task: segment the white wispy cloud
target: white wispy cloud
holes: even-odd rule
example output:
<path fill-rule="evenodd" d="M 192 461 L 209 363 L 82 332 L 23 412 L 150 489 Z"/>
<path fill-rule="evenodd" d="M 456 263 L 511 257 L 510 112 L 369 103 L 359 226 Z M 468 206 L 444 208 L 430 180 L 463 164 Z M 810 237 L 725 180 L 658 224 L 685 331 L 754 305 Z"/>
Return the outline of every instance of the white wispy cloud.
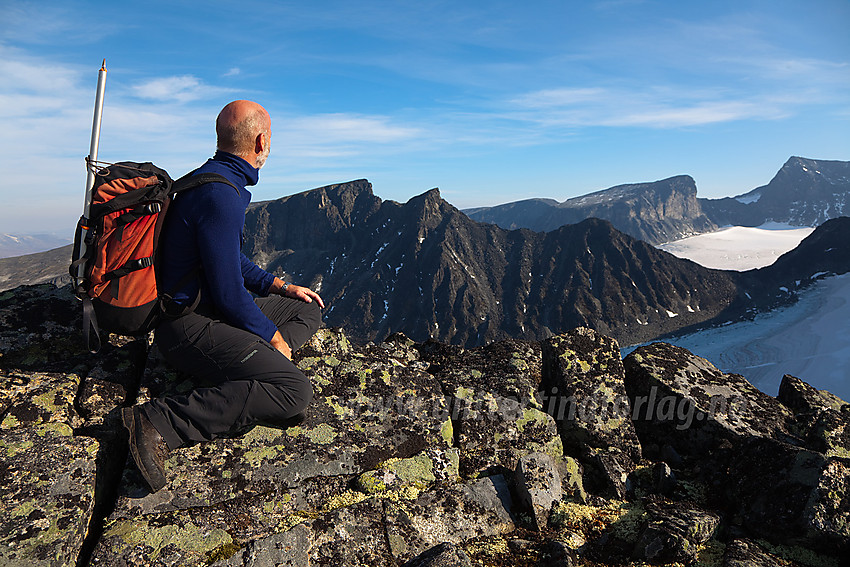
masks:
<path fill-rule="evenodd" d="M 597 126 L 620 127 L 676 128 L 742 120 L 773 120 L 787 117 L 791 111 L 790 101 L 770 96 L 737 97 L 727 93 L 703 92 L 671 87 L 632 90 L 606 88 L 560 89 L 548 89 L 524 94 L 508 101 L 507 116 L 519 121 L 535 123 L 544 127 L 588 127 Z"/>
<path fill-rule="evenodd" d="M 206 84 L 196 77 L 189 75 L 155 78 L 133 86 L 132 90 L 137 97 L 159 101 L 170 102 L 174 101 L 184 103 L 223 95 L 234 90 L 221 87 L 216 87 Z"/>

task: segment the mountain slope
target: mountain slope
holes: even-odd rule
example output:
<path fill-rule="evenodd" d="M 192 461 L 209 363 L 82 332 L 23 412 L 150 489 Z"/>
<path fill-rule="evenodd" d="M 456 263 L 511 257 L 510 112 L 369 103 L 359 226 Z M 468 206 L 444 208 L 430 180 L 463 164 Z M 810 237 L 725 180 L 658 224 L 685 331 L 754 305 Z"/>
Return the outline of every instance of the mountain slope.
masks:
<path fill-rule="evenodd" d="M 48 251 L 7 258 L 0 258 L 0 292 L 23 285 L 30 285 L 47 282 L 62 285 L 71 281 L 68 269 L 71 259 L 73 245 L 69 244 L 65 246 Z"/>

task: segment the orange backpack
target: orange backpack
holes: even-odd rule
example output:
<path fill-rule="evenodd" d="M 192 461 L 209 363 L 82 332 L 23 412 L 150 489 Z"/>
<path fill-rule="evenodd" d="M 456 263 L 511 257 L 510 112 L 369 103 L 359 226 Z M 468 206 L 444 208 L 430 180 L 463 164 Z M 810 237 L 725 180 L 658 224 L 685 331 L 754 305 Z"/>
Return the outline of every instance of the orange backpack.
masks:
<path fill-rule="evenodd" d="M 76 294 L 83 302 L 83 331 L 88 348 L 96 353 L 101 347 L 100 330 L 133 336 L 147 333 L 155 327 L 163 310 L 163 302 L 169 297 L 158 289 L 156 273 L 157 255 L 160 246 L 159 235 L 170 201 L 176 194 L 210 182 L 232 183 L 220 175 L 208 173 L 196 175 L 189 174 L 174 182 L 167 172 L 150 163 L 121 162 L 104 166 L 96 172 L 89 218 L 81 217 L 77 228 L 70 272 L 76 279 L 80 265 L 84 264 L 82 280 L 76 281 Z M 81 238 L 84 233 L 85 251 L 81 252 Z M 178 284 L 178 288 L 188 283 L 187 279 Z M 188 276 L 195 277 L 199 271 L 193 271 Z"/>

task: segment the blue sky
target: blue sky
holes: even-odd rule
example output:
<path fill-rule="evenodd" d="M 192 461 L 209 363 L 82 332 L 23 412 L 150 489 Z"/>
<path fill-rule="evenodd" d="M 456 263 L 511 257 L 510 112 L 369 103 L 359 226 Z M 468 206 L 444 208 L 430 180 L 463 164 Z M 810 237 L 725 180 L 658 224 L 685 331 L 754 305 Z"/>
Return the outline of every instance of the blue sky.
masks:
<path fill-rule="evenodd" d="M 502 203 L 530 197 L 567 198 L 624 183 L 651 181 L 679 174 L 693 175 L 701 197 L 736 195 L 766 183 L 790 156 L 850 161 L 850 2 L 844 0 L 694 2 L 637 0 L 490 2 L 397 1 L 243 2 L 105 2 L 0 0 L 0 233 L 19 234 L 71 230 L 81 212 L 97 70 L 105 57 L 109 68 L 99 159 L 152 161 L 177 176 L 203 162 L 214 150 L 214 117 L 227 101 L 245 97 L 262 103 L 273 116 L 272 154 L 254 191 L 254 200 L 270 199 L 332 183 L 367 177 L 379 197 L 403 202 L 436 186 L 450 203 L 461 208 Z"/>

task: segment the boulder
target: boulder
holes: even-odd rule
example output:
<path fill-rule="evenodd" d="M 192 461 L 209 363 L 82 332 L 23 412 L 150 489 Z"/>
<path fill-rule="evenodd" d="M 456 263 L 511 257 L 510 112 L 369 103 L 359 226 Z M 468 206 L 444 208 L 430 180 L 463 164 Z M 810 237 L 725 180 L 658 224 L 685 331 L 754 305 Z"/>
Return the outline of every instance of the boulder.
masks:
<path fill-rule="evenodd" d="M 57 373 L 35 373 L 0 371 L 0 390 L 3 394 L 3 419 L 0 428 L 0 475 L 3 479 L 0 489 L 0 565 L 58 566 L 75 564 L 83 546 L 95 506 L 96 466 L 100 443 L 89 437 L 75 436 L 72 425 L 80 421 L 73 408 L 73 401 L 80 379 L 78 375 Z"/>
<path fill-rule="evenodd" d="M 452 412 L 454 440 L 460 451 L 460 472 L 463 477 L 471 478 L 484 474 L 513 473 L 521 456 L 535 452 L 547 452 L 560 464 L 563 460 L 562 443 L 554 420 L 544 412 L 538 398 L 538 389 L 541 378 L 542 358 L 540 345 L 526 341 L 506 340 L 471 349 L 429 341 L 417 347 L 423 360 L 429 364 L 428 370 L 439 380 Z"/>
<path fill-rule="evenodd" d="M 520 501 L 527 510 L 531 512 L 532 523 L 537 530 L 542 530 L 547 527 L 549 515 L 553 506 L 563 498 L 563 491 L 561 477 L 554 460 L 551 455 L 543 453 L 532 453 L 521 458 L 515 472 L 515 480 L 516 490 Z"/>
<path fill-rule="evenodd" d="M 669 445 L 680 455 L 698 460 L 715 458 L 717 449 L 726 442 L 736 443 L 749 438 L 765 438 L 788 439 L 793 437 L 790 427 L 794 414 L 776 399 L 761 392 L 740 375 L 722 373 L 708 361 L 681 348 L 665 343 L 656 343 L 636 349 L 623 360 L 626 373 L 626 388 L 634 410 L 635 426 L 643 444 L 660 446 Z"/>
<path fill-rule="evenodd" d="M 741 376 L 722 373 L 707 361 L 680 348 L 665 343 L 657 343 L 636 349 L 625 359 L 626 385 L 638 416 L 636 426 L 642 441 L 658 445 L 669 444 L 691 467 L 695 467 L 710 487 L 711 500 L 725 509 L 733 520 L 758 536 L 777 543 L 791 541 L 803 546 L 821 548 L 832 554 L 838 554 L 850 537 L 850 503 L 848 492 L 847 459 L 812 450 L 797 434 L 800 428 L 793 411 L 780 401 L 757 390 Z M 808 415 L 820 406 L 822 416 L 832 412 L 828 398 L 798 383 L 787 380 L 784 399 L 800 413 Z"/>
<path fill-rule="evenodd" d="M 722 476 L 722 493 L 732 516 L 751 533 L 774 543 L 793 543 L 835 554 L 843 550 L 850 539 L 850 459 L 827 457 L 820 453 L 771 439 L 754 439 L 741 445 L 736 457 Z"/>
<path fill-rule="evenodd" d="M 745 539 L 737 539 L 728 543 L 723 557 L 723 567 L 785 567 L 787 563 L 768 553 L 753 541 Z"/>
<path fill-rule="evenodd" d="M 804 440 L 807 447 L 830 456 L 850 457 L 850 404 L 827 391 L 818 390 L 796 377 L 785 375 L 782 380 L 777 398 L 795 414 L 795 432 Z"/>
<path fill-rule="evenodd" d="M 699 547 L 711 538 L 721 520 L 718 515 L 700 508 L 687 502 L 673 502 L 661 500 L 649 500 L 645 506 L 647 514 L 647 522 L 639 536 L 632 555 L 634 559 L 666 563 L 675 562 L 690 563 L 696 560 Z"/>
<path fill-rule="evenodd" d="M 633 425 L 631 407 L 624 383 L 625 374 L 617 341 L 586 328 L 579 328 L 567 333 L 553 337 L 543 342 L 545 385 L 544 408 L 557 422 L 566 453 L 580 459 L 589 469 L 586 479 L 590 488 L 620 497 L 625 494 L 625 478 L 642 457 L 641 447 Z"/>
<path fill-rule="evenodd" d="M 502 475 L 483 478 L 466 484 L 443 487 L 423 493 L 415 501 L 386 501 L 386 531 L 393 556 L 402 561 L 408 561 L 436 545 L 445 542 L 457 544 L 476 537 L 499 535 L 513 531 L 516 527 L 513 515 L 513 507 L 507 481 Z"/>

